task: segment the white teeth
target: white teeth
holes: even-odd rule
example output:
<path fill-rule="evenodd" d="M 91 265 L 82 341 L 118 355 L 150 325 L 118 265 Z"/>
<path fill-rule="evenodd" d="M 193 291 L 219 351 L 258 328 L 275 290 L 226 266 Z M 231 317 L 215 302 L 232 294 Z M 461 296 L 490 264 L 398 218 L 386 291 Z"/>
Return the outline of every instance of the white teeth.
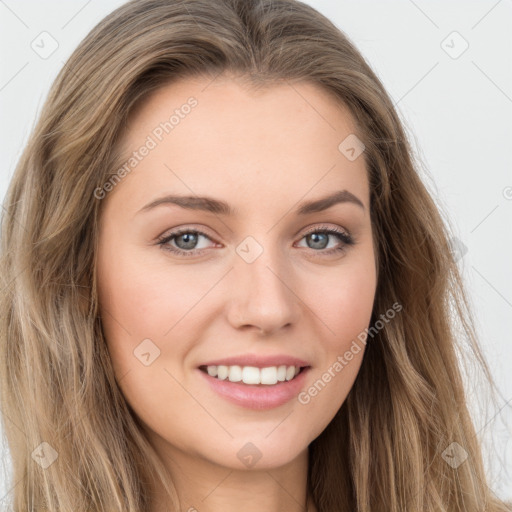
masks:
<path fill-rule="evenodd" d="M 265 367 L 260 370 L 261 374 L 261 383 L 264 384 L 268 385 L 272 385 L 277 383 L 277 368 L 275 367 Z"/>
<path fill-rule="evenodd" d="M 228 377 L 229 369 L 227 366 L 219 365 L 217 368 L 217 378 L 221 379 L 219 380 L 224 380 Z"/>
<path fill-rule="evenodd" d="M 277 368 L 277 380 L 281 382 L 285 381 L 286 379 L 286 368 L 288 368 L 284 365 L 282 365 Z"/>
<path fill-rule="evenodd" d="M 288 366 L 284 365 L 261 368 L 246 366 L 243 367 L 236 365 L 231 366 L 219 365 L 217 366 L 207 366 L 206 369 L 208 374 L 221 380 L 228 380 L 232 382 L 241 382 L 254 385 L 260 384 L 269 385 L 273 385 L 279 382 L 290 381 L 300 372 L 300 366 Z"/>
<path fill-rule="evenodd" d="M 244 367 L 242 371 L 242 381 L 246 384 L 260 384 L 261 382 L 261 374 L 259 369 L 254 367 Z"/>
<path fill-rule="evenodd" d="M 242 368 L 239 366 L 230 366 L 229 369 L 228 377 L 229 381 L 234 382 L 238 382 L 242 380 Z"/>

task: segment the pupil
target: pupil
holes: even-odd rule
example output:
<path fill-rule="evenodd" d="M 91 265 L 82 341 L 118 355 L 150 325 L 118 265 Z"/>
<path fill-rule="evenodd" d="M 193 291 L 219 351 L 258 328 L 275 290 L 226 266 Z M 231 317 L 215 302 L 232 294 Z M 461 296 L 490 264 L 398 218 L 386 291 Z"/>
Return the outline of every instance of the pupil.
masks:
<path fill-rule="evenodd" d="M 183 249 L 193 249 L 196 242 L 197 234 L 187 233 L 179 236 L 176 240 L 176 242 L 179 247 Z M 183 246 L 177 242 L 182 239 L 188 239 L 186 238 L 190 238 L 188 242 L 185 240 L 185 246 Z"/>
<path fill-rule="evenodd" d="M 317 246 L 313 248 L 317 248 L 321 249 L 325 248 L 327 244 L 326 243 L 328 239 L 328 238 L 327 234 L 323 233 L 314 233 L 310 235 L 309 236 L 313 238 L 313 243 L 318 243 L 318 237 L 324 237 L 324 243 L 320 242 L 320 246 Z"/>

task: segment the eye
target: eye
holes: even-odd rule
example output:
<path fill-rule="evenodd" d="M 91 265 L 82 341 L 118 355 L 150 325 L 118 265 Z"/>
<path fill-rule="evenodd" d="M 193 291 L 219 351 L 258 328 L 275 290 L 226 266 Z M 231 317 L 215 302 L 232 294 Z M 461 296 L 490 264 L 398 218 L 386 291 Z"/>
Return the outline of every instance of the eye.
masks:
<path fill-rule="evenodd" d="M 197 248 L 196 245 L 200 237 L 202 237 L 211 240 L 209 236 L 199 230 L 184 228 L 161 237 L 158 240 L 158 245 L 162 246 L 163 249 L 178 255 L 181 256 L 193 256 L 199 251 L 200 253 L 203 248 Z M 168 244 L 172 241 L 178 246 L 176 247 Z"/>
<path fill-rule="evenodd" d="M 309 248 L 322 255 L 328 255 L 342 251 L 346 251 L 348 247 L 355 244 L 355 240 L 349 233 L 336 228 L 321 226 L 307 232 L 302 238 L 311 240 Z M 190 257 L 201 253 L 208 247 L 196 247 L 201 238 L 212 240 L 208 235 L 201 231 L 189 228 L 183 228 L 163 236 L 158 239 L 158 244 L 165 250 L 179 256 Z M 339 245 L 329 249 L 325 250 L 329 243 L 329 237 L 335 237 L 339 240 Z"/>
<path fill-rule="evenodd" d="M 308 245 L 309 248 L 318 249 L 321 251 L 316 250 L 315 252 L 320 252 L 324 255 L 328 255 L 341 252 L 346 251 L 348 247 L 355 244 L 354 238 L 348 233 L 336 228 L 332 228 L 321 226 L 322 227 L 317 227 L 309 231 L 304 235 L 303 239 L 310 239 L 312 246 Z M 329 237 L 336 237 L 341 244 L 332 248 L 325 250 L 329 242 Z"/>

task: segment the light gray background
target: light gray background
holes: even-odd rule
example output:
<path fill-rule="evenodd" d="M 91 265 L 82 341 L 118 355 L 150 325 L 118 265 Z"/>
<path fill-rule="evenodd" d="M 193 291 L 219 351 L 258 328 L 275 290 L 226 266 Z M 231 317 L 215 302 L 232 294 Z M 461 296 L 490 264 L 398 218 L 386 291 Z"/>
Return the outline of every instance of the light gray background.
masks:
<path fill-rule="evenodd" d="M 501 498 L 512 499 L 512 460 L 511 425 L 512 383 L 509 374 L 512 357 L 509 328 L 512 310 L 512 169 L 511 165 L 512 137 L 512 0 L 458 1 L 395 0 L 389 1 L 307 0 L 310 4 L 328 17 L 351 38 L 373 67 L 394 100 L 410 135 L 418 158 L 424 164 L 422 174 L 429 189 L 456 229 L 456 236 L 468 250 L 460 261 L 476 315 L 475 319 L 485 354 L 502 393 L 498 407 L 484 416 L 475 400 L 473 407 L 476 426 L 485 443 L 494 440 L 493 450 L 484 445 L 493 489 Z M 0 0 L 0 157 L 2 165 L 0 175 L 0 198 L 4 197 L 12 173 L 51 83 L 67 58 L 94 25 L 123 2 L 119 0 L 29 1 Z M 30 47 L 40 41 L 45 30 L 59 43 L 56 51 L 45 60 Z M 11 488 L 4 482 L 9 476 L 10 466 L 4 441 L 0 478 L 0 506 Z M 468 387 L 469 398 L 474 401 L 474 390 Z"/>

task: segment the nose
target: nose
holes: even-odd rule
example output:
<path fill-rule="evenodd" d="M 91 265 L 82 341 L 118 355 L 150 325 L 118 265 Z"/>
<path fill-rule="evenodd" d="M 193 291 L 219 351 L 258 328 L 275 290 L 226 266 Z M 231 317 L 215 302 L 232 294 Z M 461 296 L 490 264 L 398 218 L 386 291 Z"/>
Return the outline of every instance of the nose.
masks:
<path fill-rule="evenodd" d="M 250 264 L 239 257 L 235 258 L 234 269 L 230 278 L 230 294 L 232 298 L 229 304 L 228 318 L 232 326 L 237 329 L 254 329 L 265 335 L 273 334 L 283 328 L 293 326 L 300 317 L 301 301 L 294 291 L 294 280 L 291 269 L 276 251 L 264 250 L 262 254 Z"/>

